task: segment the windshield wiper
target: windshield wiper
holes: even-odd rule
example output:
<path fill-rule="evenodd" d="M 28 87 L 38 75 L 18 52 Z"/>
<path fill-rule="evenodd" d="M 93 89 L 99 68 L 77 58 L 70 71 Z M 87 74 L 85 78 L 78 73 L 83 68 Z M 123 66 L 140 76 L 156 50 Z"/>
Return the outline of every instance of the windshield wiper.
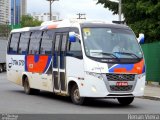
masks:
<path fill-rule="evenodd" d="M 139 59 L 141 58 L 139 57 L 135 54 L 134 53 L 122 52 L 113 52 L 115 53 L 128 55 L 134 56 Z"/>
<path fill-rule="evenodd" d="M 117 56 L 111 53 L 101 52 L 91 52 L 94 53 L 98 53 L 99 54 L 111 56 L 117 59 L 119 59 Z"/>

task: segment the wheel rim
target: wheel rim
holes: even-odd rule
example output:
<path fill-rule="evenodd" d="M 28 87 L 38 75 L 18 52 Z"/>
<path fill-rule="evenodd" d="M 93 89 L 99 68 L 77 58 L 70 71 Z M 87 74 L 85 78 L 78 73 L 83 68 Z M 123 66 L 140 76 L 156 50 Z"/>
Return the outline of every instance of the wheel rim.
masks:
<path fill-rule="evenodd" d="M 80 100 L 79 90 L 77 89 L 76 89 L 73 94 L 74 100 L 77 102 L 81 101 Z"/>

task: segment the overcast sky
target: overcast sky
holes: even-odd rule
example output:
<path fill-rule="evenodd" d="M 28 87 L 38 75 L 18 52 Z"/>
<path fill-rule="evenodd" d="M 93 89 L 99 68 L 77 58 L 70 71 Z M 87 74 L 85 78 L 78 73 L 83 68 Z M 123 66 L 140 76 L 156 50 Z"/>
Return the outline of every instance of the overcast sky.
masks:
<path fill-rule="evenodd" d="M 96 4 L 96 0 L 58 0 L 60 1 L 55 1 L 52 6 L 52 11 L 54 12 L 52 13 L 57 12 L 60 14 L 60 19 L 63 19 L 77 17 L 76 14 L 79 13 L 85 13 L 88 20 L 89 19 L 101 19 L 109 21 L 116 20 L 118 20 L 118 16 L 117 15 L 113 15 L 110 11 L 102 7 L 104 6 L 99 4 L 97 6 Z M 45 0 L 27 0 L 27 12 L 30 13 L 36 12 L 37 13 L 49 12 L 49 2 L 48 2 Z"/>

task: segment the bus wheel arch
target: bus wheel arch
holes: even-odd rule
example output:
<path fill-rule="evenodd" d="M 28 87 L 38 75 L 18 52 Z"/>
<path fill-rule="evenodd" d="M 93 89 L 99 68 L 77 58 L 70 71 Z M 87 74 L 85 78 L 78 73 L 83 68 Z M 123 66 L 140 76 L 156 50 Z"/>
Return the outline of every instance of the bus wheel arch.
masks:
<path fill-rule="evenodd" d="M 80 97 L 79 88 L 76 82 L 74 81 L 70 81 L 68 85 L 68 91 L 70 96 L 73 103 L 77 105 L 82 105 L 84 102 L 84 97 Z"/>
<path fill-rule="evenodd" d="M 22 80 L 22 84 L 24 88 L 24 92 L 29 95 L 36 94 L 37 94 L 41 91 L 40 90 L 31 88 L 29 82 L 27 75 L 23 75 Z"/>

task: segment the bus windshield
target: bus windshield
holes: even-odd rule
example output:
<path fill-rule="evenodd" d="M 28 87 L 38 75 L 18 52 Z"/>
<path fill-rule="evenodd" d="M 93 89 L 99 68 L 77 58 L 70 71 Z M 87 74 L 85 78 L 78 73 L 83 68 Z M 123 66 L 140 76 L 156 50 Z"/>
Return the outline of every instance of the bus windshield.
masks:
<path fill-rule="evenodd" d="M 143 55 L 139 45 L 136 39 L 136 37 L 131 30 L 127 29 L 108 28 L 83 28 L 82 31 L 84 43 L 86 55 L 90 57 L 99 58 L 119 58 L 117 59 L 126 58 L 130 58 L 139 59 L 143 57 Z"/>

